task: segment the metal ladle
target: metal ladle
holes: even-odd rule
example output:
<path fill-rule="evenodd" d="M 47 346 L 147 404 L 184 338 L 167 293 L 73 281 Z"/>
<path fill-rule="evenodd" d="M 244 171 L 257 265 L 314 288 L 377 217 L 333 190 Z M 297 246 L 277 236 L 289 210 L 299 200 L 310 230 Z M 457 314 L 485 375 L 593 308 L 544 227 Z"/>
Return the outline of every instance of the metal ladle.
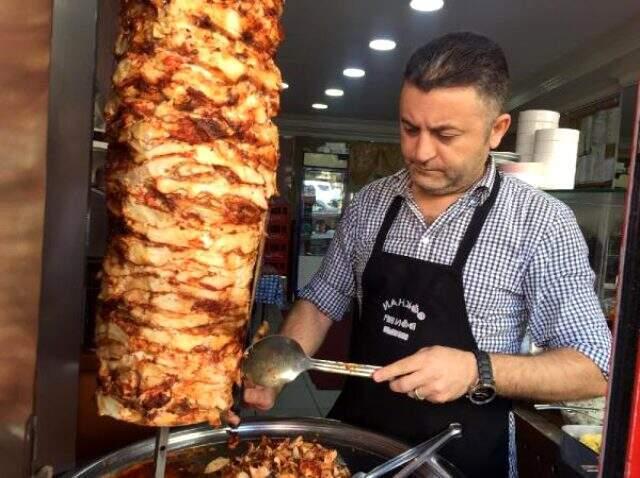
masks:
<path fill-rule="evenodd" d="M 296 379 L 301 373 L 312 369 L 332 373 L 370 378 L 375 370 L 381 367 L 315 359 L 307 356 L 298 342 L 288 337 L 280 335 L 271 335 L 257 342 L 247 349 L 242 365 L 242 373 L 255 384 L 272 388 L 281 388 L 286 384 Z"/>

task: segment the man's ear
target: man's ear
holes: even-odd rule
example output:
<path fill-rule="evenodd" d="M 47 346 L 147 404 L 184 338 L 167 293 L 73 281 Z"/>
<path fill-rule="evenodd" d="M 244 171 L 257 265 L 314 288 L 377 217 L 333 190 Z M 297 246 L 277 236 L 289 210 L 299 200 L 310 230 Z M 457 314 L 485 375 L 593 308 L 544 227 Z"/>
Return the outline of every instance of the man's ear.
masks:
<path fill-rule="evenodd" d="M 491 129 L 489 141 L 490 147 L 492 150 L 498 147 L 501 143 L 502 139 L 508 130 L 511 124 L 511 117 L 508 113 L 504 113 L 497 117 L 494 122 Z"/>

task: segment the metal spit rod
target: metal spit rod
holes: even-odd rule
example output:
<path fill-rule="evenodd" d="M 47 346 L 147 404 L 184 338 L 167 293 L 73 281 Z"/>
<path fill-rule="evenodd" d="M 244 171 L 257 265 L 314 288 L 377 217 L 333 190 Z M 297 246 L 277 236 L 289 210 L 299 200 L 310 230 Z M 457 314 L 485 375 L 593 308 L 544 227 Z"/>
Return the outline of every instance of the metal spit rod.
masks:
<path fill-rule="evenodd" d="M 164 478 L 165 476 L 166 463 L 168 442 L 170 430 L 170 427 L 160 427 L 157 431 L 155 443 L 154 456 L 154 478 Z"/>

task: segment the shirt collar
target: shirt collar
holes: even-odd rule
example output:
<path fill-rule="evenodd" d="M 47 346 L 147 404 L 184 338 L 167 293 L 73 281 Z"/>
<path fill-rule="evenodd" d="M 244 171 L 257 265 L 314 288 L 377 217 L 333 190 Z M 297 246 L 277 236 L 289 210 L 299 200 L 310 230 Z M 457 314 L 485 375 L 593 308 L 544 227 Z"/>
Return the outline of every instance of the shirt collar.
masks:
<path fill-rule="evenodd" d="M 477 198 L 480 203 L 487 199 L 494 184 L 497 171 L 493 158 L 489 156 L 486 169 L 484 174 L 463 196 L 464 199 Z M 397 194 L 409 198 L 411 197 L 410 190 L 410 176 L 408 170 L 404 169 L 395 174 L 395 187 Z"/>

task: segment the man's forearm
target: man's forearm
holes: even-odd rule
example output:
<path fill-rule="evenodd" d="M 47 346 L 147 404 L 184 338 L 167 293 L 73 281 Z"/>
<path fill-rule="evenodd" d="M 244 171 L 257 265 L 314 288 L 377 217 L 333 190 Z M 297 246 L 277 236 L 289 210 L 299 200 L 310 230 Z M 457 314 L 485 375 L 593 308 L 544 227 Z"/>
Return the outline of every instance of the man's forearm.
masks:
<path fill-rule="evenodd" d="M 546 351 L 541 354 L 532 356 L 525 356 L 490 354 L 497 388 L 499 394 L 507 397 L 543 401 L 577 400 L 605 395 L 607 384 L 600 370 L 593 361 L 576 350 L 566 348 Z"/>
<path fill-rule="evenodd" d="M 280 333 L 294 339 L 300 343 L 303 349 L 309 356 L 313 356 L 317 351 L 323 342 L 326 335 L 333 322 L 331 319 L 324 314 L 311 302 L 304 300 L 298 300 L 294 305 L 282 327 Z"/>

